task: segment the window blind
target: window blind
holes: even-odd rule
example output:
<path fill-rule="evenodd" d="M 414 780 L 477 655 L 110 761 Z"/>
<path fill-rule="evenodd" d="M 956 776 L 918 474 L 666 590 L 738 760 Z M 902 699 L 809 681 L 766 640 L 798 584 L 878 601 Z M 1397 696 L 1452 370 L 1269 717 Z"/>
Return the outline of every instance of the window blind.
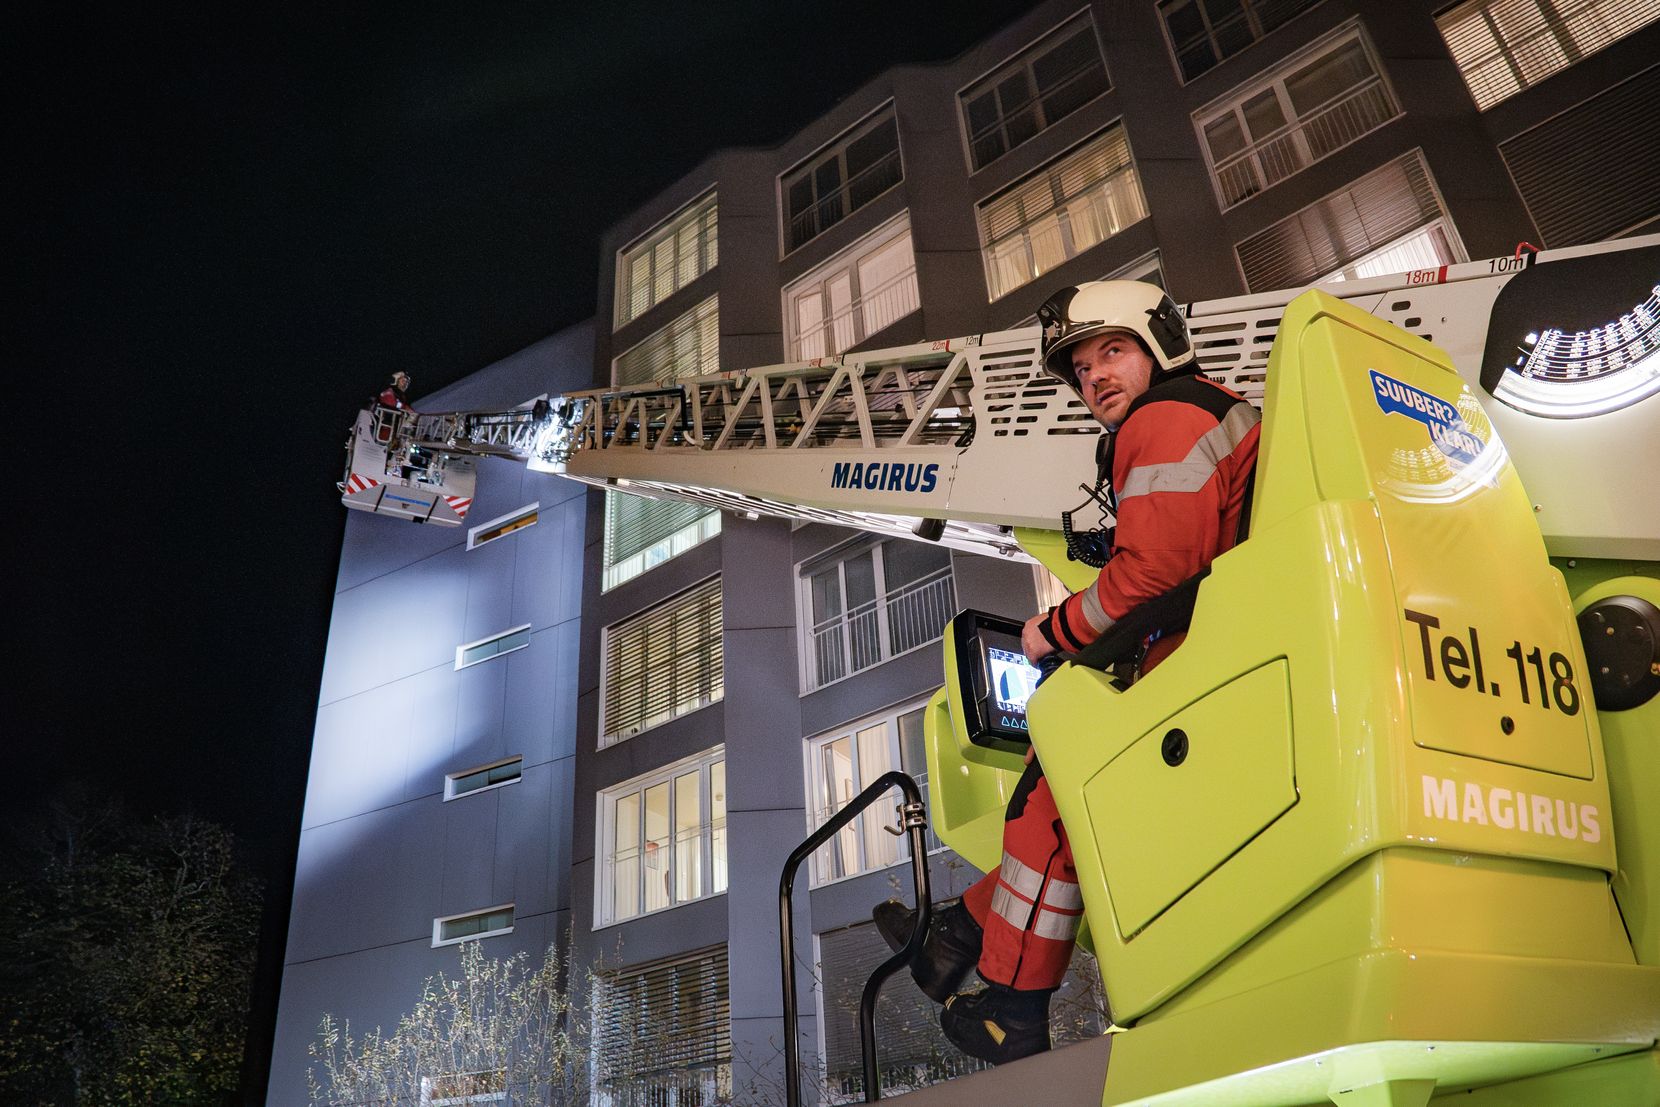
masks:
<path fill-rule="evenodd" d="M 1654 108 L 1660 101 L 1660 65 L 1652 67 L 1501 145 L 1500 151 L 1547 246 L 1556 248 L 1598 241 L 1618 235 L 1660 215 L 1660 118 Z"/>
<path fill-rule="evenodd" d="M 680 315 L 616 358 L 614 364 L 614 379 L 617 387 L 668 382 L 679 377 L 713 373 L 719 370 L 719 332 L 718 297 L 712 296 Z"/>
<path fill-rule="evenodd" d="M 1660 0 L 1472 0 L 1437 17 L 1437 23 L 1478 107 L 1484 110 L 1660 18 Z"/>
<path fill-rule="evenodd" d="M 721 581 L 717 576 L 607 631 L 606 639 L 603 741 L 617 741 L 722 698 L 724 688 Z"/>
<path fill-rule="evenodd" d="M 1351 186 L 1334 193 L 1241 242 L 1236 249 L 1249 287 L 1253 291 L 1301 287 L 1369 252 L 1439 218 L 1446 218 L 1420 152 L 1413 151 L 1366 175 Z"/>
<path fill-rule="evenodd" d="M 615 1104 L 667 1102 L 659 1094 L 665 1089 L 699 1085 L 698 1075 L 711 1076 L 731 1063 L 727 948 L 721 945 L 686 956 L 620 972 L 604 973 L 597 977 L 594 1018 L 594 1055 L 597 1081 Z M 718 1075 L 722 1083 L 730 1080 L 729 1070 Z"/>
<path fill-rule="evenodd" d="M 606 496 L 604 543 L 604 563 L 608 569 L 659 543 L 715 512 L 713 508 L 685 501 L 659 500 L 608 490 Z"/>
<path fill-rule="evenodd" d="M 619 327 L 640 315 L 718 264 L 718 209 L 716 195 L 712 193 L 683 209 L 658 229 L 619 254 L 615 318 Z"/>
<path fill-rule="evenodd" d="M 978 211 L 983 239 L 989 244 L 1013 234 L 1131 164 L 1129 147 L 1122 126 L 1114 126 L 1051 166 L 1024 180 L 1002 195 L 982 205 Z"/>

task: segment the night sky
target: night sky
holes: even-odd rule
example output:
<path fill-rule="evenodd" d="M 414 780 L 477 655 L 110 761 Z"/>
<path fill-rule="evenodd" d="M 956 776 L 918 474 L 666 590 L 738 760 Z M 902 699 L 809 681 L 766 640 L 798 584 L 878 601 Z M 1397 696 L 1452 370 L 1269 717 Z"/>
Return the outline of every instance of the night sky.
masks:
<path fill-rule="evenodd" d="M 344 512 L 335 491 L 349 419 L 395 368 L 411 372 L 417 398 L 594 312 L 600 232 L 723 145 L 774 145 L 891 64 L 949 59 L 1022 11 L 1023 3 L 896 4 L 841 0 L 796 6 L 747 2 L 712 5 L 455 6 L 434 12 L 391 3 L 363 13 L 292 5 L 142 5 L 87 12 L 73 25 L 52 5 L 16 5 L 1 19 L 9 92 L 6 343 L 12 656 L 5 747 L 14 757 L 13 820 L 70 778 L 114 789 L 139 811 L 194 811 L 233 825 L 282 898 L 288 892 Z"/>

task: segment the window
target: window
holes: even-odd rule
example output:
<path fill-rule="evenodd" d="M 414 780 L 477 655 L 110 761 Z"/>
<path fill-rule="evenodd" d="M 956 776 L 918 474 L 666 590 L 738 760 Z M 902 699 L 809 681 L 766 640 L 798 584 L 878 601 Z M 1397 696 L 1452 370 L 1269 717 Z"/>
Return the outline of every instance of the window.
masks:
<path fill-rule="evenodd" d="M 531 504 L 472 528 L 468 532 L 467 550 L 471 550 L 522 529 L 537 525 L 539 514 L 539 503 Z"/>
<path fill-rule="evenodd" d="M 1436 16 L 1438 25 L 1479 109 L 1484 110 L 1660 18 L 1660 0 L 1473 0 Z"/>
<path fill-rule="evenodd" d="M 606 496 L 602 590 L 609 590 L 681 554 L 720 533 L 721 517 L 719 510 L 684 501 L 653 499 L 608 489 Z"/>
<path fill-rule="evenodd" d="M 784 292 L 789 358 L 803 360 L 842 353 L 920 307 L 908 214 L 889 223 L 851 249 L 791 284 Z"/>
<path fill-rule="evenodd" d="M 506 1100 L 506 1070 L 496 1070 L 446 1074 L 429 1078 L 423 1076 L 420 1107 L 465 1107 L 465 1105 L 502 1102 Z"/>
<path fill-rule="evenodd" d="M 1652 66 L 1501 144 L 1500 152 L 1542 237 L 1541 245 L 1557 248 L 1625 236 L 1660 215 L 1660 118 L 1654 107 L 1660 100 L 1660 68 Z"/>
<path fill-rule="evenodd" d="M 432 947 L 455 944 L 460 942 L 497 936 L 513 932 L 514 904 L 507 904 L 478 911 L 434 919 Z"/>
<path fill-rule="evenodd" d="M 622 327 L 714 267 L 718 262 L 717 239 L 717 201 L 714 192 L 689 205 L 642 239 L 620 252 L 617 270 L 615 326 Z"/>
<path fill-rule="evenodd" d="M 1335 271 L 1322 276 L 1316 283 L 1331 283 L 1438 267 L 1458 260 L 1452 246 L 1446 222 L 1438 220 L 1430 224 L 1364 255 Z"/>
<path fill-rule="evenodd" d="M 1442 206 L 1420 151 L 1413 151 L 1390 162 L 1357 181 L 1241 242 L 1236 248 L 1248 287 L 1253 292 L 1301 287 L 1365 261 L 1369 255 L 1401 245 L 1421 231 L 1433 229 L 1428 240 L 1453 255 L 1431 264 L 1460 260 L 1451 232 L 1452 223 Z"/>
<path fill-rule="evenodd" d="M 978 205 L 977 212 L 990 296 L 993 300 L 1027 283 L 1147 216 L 1147 211 L 1122 126 L 1115 125 L 996 197 Z"/>
<path fill-rule="evenodd" d="M 968 138 L 971 170 L 976 171 L 1059 121 L 1110 88 L 1107 75 L 1087 10 L 1075 17 L 959 94 L 959 106 Z"/>
<path fill-rule="evenodd" d="M 1229 99 L 1225 105 L 1200 113 L 1195 119 L 1212 169 L 1213 180 L 1224 209 L 1239 203 L 1374 130 L 1399 114 L 1398 108 L 1358 30 L 1348 30 L 1336 41 L 1318 46 L 1312 57 L 1307 53 Z"/>
<path fill-rule="evenodd" d="M 732 1096 L 730 1009 L 726 947 L 720 946 L 670 960 L 627 970 L 598 974 L 595 988 L 592 1067 L 595 1083 L 593 1102 L 598 1107 L 694 1107 L 729 1102 Z"/>
<path fill-rule="evenodd" d="M 603 720 L 600 743 L 602 747 L 635 736 L 648 728 L 713 703 L 723 697 L 723 669 L 721 579 L 717 576 L 603 632 Z"/>
<path fill-rule="evenodd" d="M 1183 80 L 1189 81 L 1246 48 L 1292 18 L 1314 6 L 1317 0 L 1165 0 L 1158 7 Z"/>
<path fill-rule="evenodd" d="M 928 777 L 923 724 L 925 705 L 917 705 L 861 722 L 846 731 L 813 739 L 808 746 L 812 829 L 821 826 L 886 772 L 899 768 L 917 780 L 926 802 Z M 908 857 L 908 840 L 886 832 L 883 828 L 896 826 L 894 807 L 900 793 L 894 792 L 894 802 L 881 801 L 869 807 L 814 856 L 814 883 L 821 884 L 895 864 Z M 928 850 L 944 848 L 930 828 L 926 838 Z"/>
<path fill-rule="evenodd" d="M 526 647 L 530 644 L 530 624 L 526 624 L 472 643 L 458 646 L 456 650 L 455 668 L 459 670 Z"/>
<path fill-rule="evenodd" d="M 949 550 L 928 542 L 892 539 L 832 555 L 833 559 L 813 562 L 801 570 L 801 607 L 808 640 L 803 652 L 803 684 L 806 691 L 818 688 L 936 640 L 956 609 Z"/>
<path fill-rule="evenodd" d="M 512 783 L 520 779 L 522 772 L 522 757 L 515 757 L 488 765 L 447 775 L 445 779 L 445 801 Z"/>
<path fill-rule="evenodd" d="M 669 322 L 615 359 L 613 367 L 613 380 L 617 387 L 667 382 L 680 377 L 719 372 L 719 334 L 718 297 L 711 296 Z"/>
<path fill-rule="evenodd" d="M 785 175 L 781 181 L 784 202 L 786 253 L 803 245 L 900 182 L 902 171 L 895 117 L 891 105 L 844 134 L 831 145 Z"/>
<path fill-rule="evenodd" d="M 727 886 L 726 779 L 722 747 L 604 791 L 599 806 L 602 861 L 597 878 L 595 924 L 597 928 L 724 892 Z"/>

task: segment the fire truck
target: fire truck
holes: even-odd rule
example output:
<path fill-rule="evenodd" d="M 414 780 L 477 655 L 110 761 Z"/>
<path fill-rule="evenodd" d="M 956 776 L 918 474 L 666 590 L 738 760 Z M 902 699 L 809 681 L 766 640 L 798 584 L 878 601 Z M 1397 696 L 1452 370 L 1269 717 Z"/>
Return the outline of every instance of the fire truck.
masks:
<path fill-rule="evenodd" d="M 926 714 L 931 827 L 982 871 L 998 864 L 1003 817 L 1028 740 L 1040 756 L 1072 843 L 1087 915 L 1081 942 L 1095 954 L 1115 1020 L 1102 1104 L 1660 1104 L 1660 471 L 1660 235 L 1186 305 L 1201 371 L 1260 406 L 1264 419 L 1249 534 L 1189 589 L 1185 644 L 1151 674 L 1130 684 L 1081 655 L 1031 686 L 994 671 L 1008 628 L 962 615 L 942 629 L 947 670 Z M 821 521 L 1045 565 L 1071 589 L 1087 588 L 1096 570 L 1068 556 L 1078 481 L 1094 473 L 1099 427 L 1077 397 L 1043 371 L 1034 327 L 651 384 L 539 398 L 513 412 L 423 416 L 374 409 L 359 416 L 342 496 L 347 506 L 418 519 L 458 526 L 471 493 L 470 457 L 493 451 L 589 484 L 744 513 Z M 1024 707 L 1018 729 L 994 708 Z"/>

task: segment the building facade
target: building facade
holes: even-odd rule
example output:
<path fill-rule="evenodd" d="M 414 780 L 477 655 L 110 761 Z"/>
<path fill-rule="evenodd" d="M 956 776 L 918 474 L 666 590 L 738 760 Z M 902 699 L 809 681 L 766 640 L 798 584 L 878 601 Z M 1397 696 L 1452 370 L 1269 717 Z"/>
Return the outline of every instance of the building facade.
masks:
<path fill-rule="evenodd" d="M 537 526 L 478 551 L 378 519 L 351 520 L 322 696 L 272 1085 L 272 1102 L 294 1102 L 295 1044 L 352 980 L 377 1019 L 440 963 L 410 928 L 481 910 L 500 949 L 533 948 L 569 923 L 576 963 L 594 965 L 595 1103 L 781 1102 L 783 1077 L 776 890 L 784 857 L 831 812 L 890 767 L 920 773 L 920 708 L 942 680 L 938 625 L 963 606 L 1022 618 L 1044 602 L 1051 583 L 1028 567 L 810 524 L 733 517 L 576 487 L 491 464 L 479 474 L 480 520 L 540 504 Z M 494 366 L 457 389 L 524 383 L 505 403 L 579 384 L 630 384 L 1017 327 L 1058 287 L 1119 275 L 1156 280 L 1180 300 L 1209 299 L 1412 269 L 1648 232 L 1660 227 L 1658 0 L 1220 0 L 1041 3 L 951 63 L 888 70 L 775 148 L 718 151 L 604 235 L 594 328 L 556 337 L 560 368 L 533 383 Z M 870 906 L 908 884 L 902 845 L 875 810 L 815 857 L 796 904 L 803 1054 L 828 1098 L 858 1098 L 853 1008 L 866 973 L 886 952 L 866 922 Z M 467 580 L 445 649 L 528 628 L 532 650 L 458 671 L 397 645 L 400 597 L 437 585 L 441 566 Z M 930 1083 L 968 1069 L 937 1037 L 929 1005 L 896 980 L 881 1014 L 889 1083 Z M 383 784 L 382 708 L 429 680 L 457 720 L 418 772 L 407 750 L 397 790 Z M 377 819 L 410 868 L 443 868 L 441 893 L 352 867 Z M 443 801 L 430 775 L 485 773 L 522 754 L 525 780 L 476 798 L 486 816 Z M 1061 1019 L 1082 1035 L 1099 1026 L 1083 964 Z M 930 854 L 937 896 L 949 897 L 978 875 L 943 850 Z M 509 813 L 513 799 L 546 804 L 535 815 Z"/>

